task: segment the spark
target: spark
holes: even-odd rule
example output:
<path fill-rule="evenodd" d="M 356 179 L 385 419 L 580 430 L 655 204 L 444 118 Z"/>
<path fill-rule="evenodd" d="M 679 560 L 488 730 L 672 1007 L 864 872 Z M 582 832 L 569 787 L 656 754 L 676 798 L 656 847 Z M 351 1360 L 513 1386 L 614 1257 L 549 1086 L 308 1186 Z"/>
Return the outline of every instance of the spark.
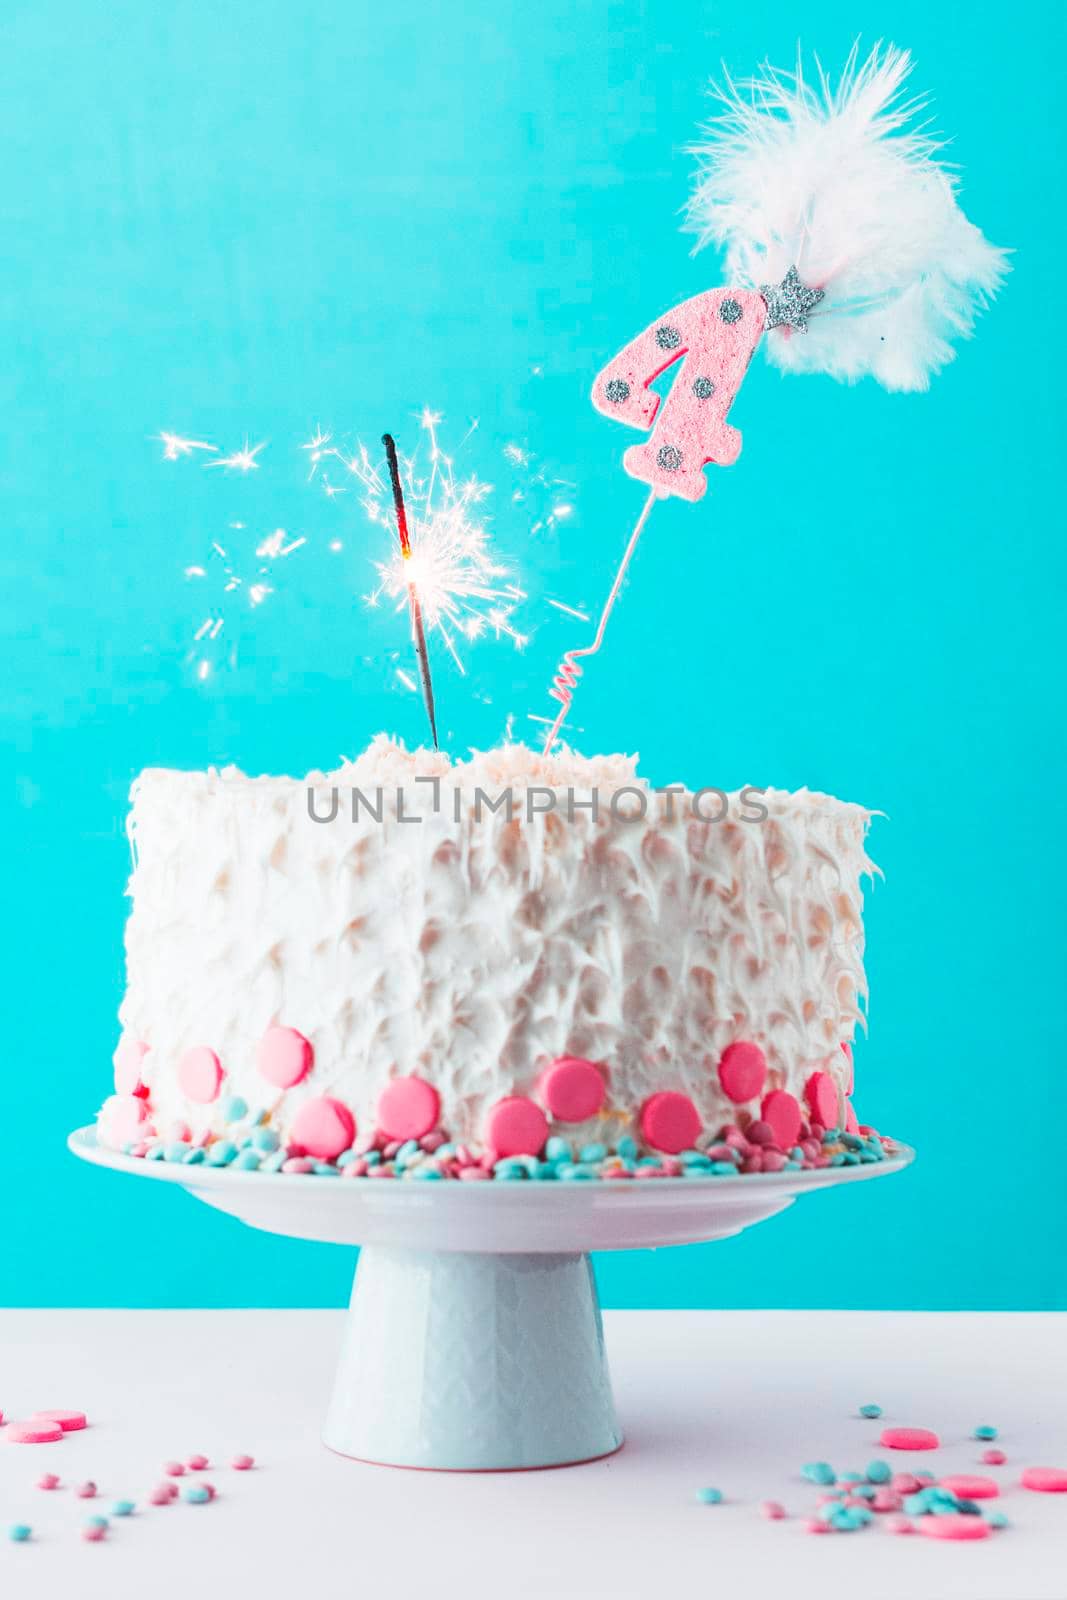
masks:
<path fill-rule="evenodd" d="M 530 461 L 530 453 L 516 443 L 507 443 L 503 449 L 503 454 L 509 464 L 520 467 L 526 467 Z"/>
<path fill-rule="evenodd" d="M 217 461 L 205 463 L 208 468 L 221 468 L 236 470 L 246 473 L 252 470 L 258 470 L 260 464 L 255 458 L 265 448 L 266 440 L 251 448 L 246 437 L 243 448 L 226 457 L 220 457 Z"/>
<path fill-rule="evenodd" d="M 409 690 L 416 693 L 418 692 L 418 686 L 414 679 L 405 671 L 401 668 L 395 668 L 396 676 L 403 686 Z"/>
<path fill-rule="evenodd" d="M 590 622 L 589 615 L 580 610 L 569 606 L 561 602 L 548 598 L 546 603 L 552 606 L 561 612 L 582 622 Z"/>
<path fill-rule="evenodd" d="M 206 569 L 198 565 L 194 565 L 186 568 L 183 575 L 187 578 L 200 578 L 206 576 Z"/>
<path fill-rule="evenodd" d="M 392 506 L 384 476 L 362 445 L 346 464 L 364 487 L 363 507 L 369 519 L 389 532 L 391 553 L 387 560 L 375 562 L 379 582 L 364 603 L 374 608 L 383 598 L 394 601 L 398 612 L 407 609 L 411 584 L 415 585 L 428 633 L 440 640 L 461 672 L 465 671 L 458 647 L 490 634 L 496 639 L 507 638 L 519 650 L 528 640 L 513 624 L 514 612 L 527 596 L 493 554 L 488 531 L 478 511 L 493 489 L 473 474 L 460 481 L 456 476 L 452 458 L 443 452 L 437 435 L 441 415 L 426 408 L 418 419 L 426 436 L 425 465 L 416 453 L 399 459 L 410 534 L 410 555 L 394 550 Z"/>
<path fill-rule="evenodd" d="M 163 460 L 176 460 L 181 457 L 191 455 L 193 451 L 199 450 L 217 453 L 218 447 L 203 441 L 188 439 L 162 429 L 161 432 L 152 438 L 164 445 Z"/>
<path fill-rule="evenodd" d="M 324 433 L 320 425 L 316 425 L 315 436 L 310 440 L 299 447 L 309 453 L 309 465 L 308 482 L 315 477 L 320 462 L 324 455 L 331 455 L 336 452 L 329 448 L 332 438 L 331 433 Z"/>
<path fill-rule="evenodd" d="M 278 528 L 257 547 L 255 554 L 260 558 L 279 559 L 287 556 L 293 551 L 303 546 L 307 541 L 303 536 L 285 544 L 287 536 L 284 529 Z"/>

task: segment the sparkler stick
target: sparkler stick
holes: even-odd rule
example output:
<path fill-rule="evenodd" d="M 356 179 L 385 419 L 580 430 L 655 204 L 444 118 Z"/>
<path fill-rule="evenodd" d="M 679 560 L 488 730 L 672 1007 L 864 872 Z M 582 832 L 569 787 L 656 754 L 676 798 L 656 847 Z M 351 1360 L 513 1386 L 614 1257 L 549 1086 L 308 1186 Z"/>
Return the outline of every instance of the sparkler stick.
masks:
<path fill-rule="evenodd" d="M 571 705 L 575 688 L 583 670 L 577 664 L 577 658 L 595 655 L 601 647 L 609 618 L 619 594 L 630 562 L 653 505 L 659 496 L 656 488 L 652 488 L 635 525 L 618 568 L 610 591 L 601 613 L 594 641 L 590 646 L 568 652 L 562 658 L 549 695 L 559 702 L 561 708 L 546 738 L 542 753 L 549 754 Z"/>
<path fill-rule="evenodd" d="M 422 691 L 430 726 L 434 749 L 438 749 L 434 699 L 421 605 L 416 582 L 409 578 L 408 594 L 413 636 L 418 660 Z M 391 481 L 401 552 L 405 562 L 410 561 L 412 552 L 395 443 L 391 434 L 385 433 L 382 437 L 386 452 Z"/>

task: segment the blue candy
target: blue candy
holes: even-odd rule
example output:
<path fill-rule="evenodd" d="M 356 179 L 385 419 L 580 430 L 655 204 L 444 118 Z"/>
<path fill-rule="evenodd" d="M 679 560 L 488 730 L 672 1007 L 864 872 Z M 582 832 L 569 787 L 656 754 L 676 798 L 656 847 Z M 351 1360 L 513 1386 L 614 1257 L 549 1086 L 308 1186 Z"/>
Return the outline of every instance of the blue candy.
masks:
<path fill-rule="evenodd" d="M 203 1164 L 206 1156 L 205 1150 L 201 1147 L 194 1147 L 187 1152 L 183 1158 L 183 1164 L 190 1165 Z"/>
<path fill-rule="evenodd" d="M 238 1170 L 253 1171 L 260 1169 L 261 1158 L 258 1152 L 250 1148 L 246 1148 L 237 1153 L 233 1164 Z"/>
<path fill-rule="evenodd" d="M 636 1160 L 638 1153 L 638 1144 L 630 1135 L 624 1135 L 617 1141 L 616 1148 L 617 1154 L 627 1160 Z"/>
<path fill-rule="evenodd" d="M 974 1433 L 974 1439 L 982 1441 L 992 1441 L 996 1439 L 998 1435 L 998 1430 L 995 1426 L 989 1425 L 980 1425 L 975 1428 Z"/>
<path fill-rule="evenodd" d="M 518 1181 L 525 1180 L 528 1174 L 525 1164 L 513 1158 L 505 1158 L 496 1163 L 493 1170 L 495 1178 L 504 1181 Z"/>
<path fill-rule="evenodd" d="M 264 1157 L 260 1165 L 260 1171 L 264 1173 L 279 1173 L 288 1157 L 287 1153 L 283 1148 Z"/>
<path fill-rule="evenodd" d="M 870 1403 L 859 1406 L 859 1414 L 864 1418 L 873 1420 L 881 1417 L 882 1413 L 882 1408 L 879 1404 Z"/>
<path fill-rule="evenodd" d="M 127 1500 L 117 1500 L 111 1506 L 111 1515 L 115 1517 L 126 1517 L 132 1515 L 135 1510 L 135 1503 Z"/>
<path fill-rule="evenodd" d="M 698 1502 L 711 1505 L 721 1503 L 723 1499 L 723 1494 L 721 1490 L 715 1487 L 705 1487 L 697 1490 L 696 1495 Z"/>
<path fill-rule="evenodd" d="M 408 1176 L 413 1180 L 421 1180 L 426 1181 L 441 1180 L 443 1175 L 438 1168 L 426 1162 L 410 1170 Z"/>
<path fill-rule="evenodd" d="M 188 1141 L 172 1141 L 165 1144 L 163 1148 L 163 1159 L 168 1162 L 181 1163 L 192 1147 Z"/>
<path fill-rule="evenodd" d="M 554 1162 L 573 1162 L 574 1157 L 572 1147 L 566 1139 L 555 1135 L 547 1140 L 544 1150 L 545 1159 Z"/>
<path fill-rule="evenodd" d="M 820 1461 L 805 1464 L 801 1469 L 802 1476 L 810 1482 L 821 1485 L 833 1485 L 837 1480 L 835 1472 L 829 1463 Z"/>
<path fill-rule="evenodd" d="M 338 1168 L 330 1162 L 316 1161 L 312 1169 L 314 1174 L 321 1176 L 339 1177 L 340 1173 Z M 242 1158 L 239 1158 L 239 1165 Z"/>
<path fill-rule="evenodd" d="M 892 1473 L 890 1466 L 884 1460 L 874 1460 L 866 1467 L 866 1477 L 869 1483 L 876 1484 L 883 1484 L 891 1481 Z"/>
<path fill-rule="evenodd" d="M 164 1147 L 162 1143 L 156 1143 L 150 1147 L 146 1153 L 145 1159 L 155 1161 L 163 1160 L 164 1154 Z"/>
<path fill-rule="evenodd" d="M 93 1515 L 86 1519 L 85 1526 L 92 1528 L 109 1528 L 109 1523 L 108 1518 L 100 1515 Z"/>
<path fill-rule="evenodd" d="M 267 1127 L 257 1127 L 252 1135 L 252 1144 L 254 1148 L 265 1154 L 275 1153 L 279 1148 L 280 1144 L 279 1135 L 274 1129 Z"/>
<path fill-rule="evenodd" d="M 607 1150 L 604 1144 L 597 1142 L 592 1142 L 582 1147 L 579 1153 L 579 1162 L 585 1164 L 597 1164 L 606 1158 Z"/>
<path fill-rule="evenodd" d="M 990 1527 L 997 1529 L 1002 1529 L 1010 1526 L 1009 1520 L 1003 1512 L 999 1511 L 989 1511 L 984 1513 L 984 1518 Z"/>
<path fill-rule="evenodd" d="M 559 1179 L 565 1181 L 576 1181 L 594 1179 L 596 1175 L 595 1169 L 588 1164 L 563 1163 L 558 1166 L 557 1173 Z"/>
<path fill-rule="evenodd" d="M 32 1529 L 29 1525 L 17 1523 L 12 1525 L 8 1529 L 8 1538 L 14 1542 L 25 1542 L 31 1538 L 32 1533 Z"/>
<path fill-rule="evenodd" d="M 214 1142 L 208 1149 L 206 1155 L 207 1163 L 214 1166 L 225 1166 L 232 1162 L 237 1154 L 237 1147 L 231 1140 L 223 1139 Z"/>
<path fill-rule="evenodd" d="M 182 1492 L 182 1497 L 187 1503 L 200 1504 L 209 1502 L 211 1498 L 210 1491 L 205 1487 L 198 1485 L 192 1485 L 185 1488 Z"/>
<path fill-rule="evenodd" d="M 221 1112 L 224 1119 L 229 1122 L 239 1122 L 248 1114 L 248 1105 L 244 1099 L 236 1095 L 231 1095 L 224 1100 L 221 1105 Z"/>

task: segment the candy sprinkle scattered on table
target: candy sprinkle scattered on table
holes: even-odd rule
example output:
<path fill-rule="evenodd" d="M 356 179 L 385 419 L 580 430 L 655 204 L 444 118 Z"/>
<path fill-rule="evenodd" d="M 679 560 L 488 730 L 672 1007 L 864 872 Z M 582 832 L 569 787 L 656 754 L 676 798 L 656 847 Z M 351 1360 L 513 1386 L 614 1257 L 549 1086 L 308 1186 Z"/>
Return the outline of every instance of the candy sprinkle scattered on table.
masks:
<path fill-rule="evenodd" d="M 166 1475 L 173 1477 L 179 1477 L 184 1475 L 186 1469 L 182 1462 L 175 1460 L 164 1462 L 163 1470 Z"/>
<path fill-rule="evenodd" d="M 233 1457 L 231 1465 L 234 1470 L 241 1471 L 246 1471 L 251 1469 L 254 1465 L 254 1458 L 250 1455 L 241 1453 Z"/>
<path fill-rule="evenodd" d="M 859 1406 L 859 1414 L 864 1418 L 870 1420 L 876 1420 L 882 1416 L 882 1407 L 874 1403 L 870 1403 Z"/>
<path fill-rule="evenodd" d="M 1005 1463 L 1007 1459 L 1005 1452 L 998 1448 L 991 1448 L 982 1452 L 980 1459 L 983 1464 L 990 1465 L 1001 1465 Z"/>
<path fill-rule="evenodd" d="M 715 1487 L 705 1487 L 697 1490 L 696 1497 L 700 1503 L 709 1505 L 720 1504 L 723 1499 L 723 1494 L 721 1490 Z"/>
<path fill-rule="evenodd" d="M 42 1490 L 54 1490 L 60 1486 L 60 1477 L 53 1473 L 44 1473 L 37 1481 L 37 1487 Z"/>
<path fill-rule="evenodd" d="M 90 1480 L 78 1485 L 75 1490 L 75 1494 L 81 1498 L 94 1498 L 97 1492 L 97 1488 L 96 1483 Z"/>
<path fill-rule="evenodd" d="M 979 1441 L 992 1441 L 996 1439 L 998 1435 L 998 1430 L 995 1426 L 989 1425 L 980 1425 L 975 1428 L 973 1437 Z"/>
<path fill-rule="evenodd" d="M 801 1467 L 801 1473 L 804 1478 L 813 1483 L 821 1485 L 833 1485 L 836 1481 L 836 1475 L 831 1465 L 826 1462 L 818 1461 L 807 1463 Z"/>
<path fill-rule="evenodd" d="M 182 1492 L 182 1499 L 189 1504 L 203 1504 L 209 1502 L 214 1497 L 208 1486 L 200 1484 L 195 1484 L 186 1487 Z"/>
<path fill-rule="evenodd" d="M 8 1529 L 8 1538 L 13 1542 L 26 1542 L 32 1537 L 32 1529 L 29 1524 L 17 1523 L 11 1525 Z"/>
<path fill-rule="evenodd" d="M 209 1461 L 208 1457 L 202 1454 L 194 1454 L 188 1458 L 187 1466 L 190 1470 L 197 1471 L 201 1471 L 205 1469 L 209 1466 Z"/>
<path fill-rule="evenodd" d="M 110 1508 L 111 1515 L 115 1517 L 127 1517 L 133 1514 L 135 1510 L 135 1502 L 127 1500 L 118 1500 L 113 1502 Z"/>
<path fill-rule="evenodd" d="M 904 1450 L 926 1450 L 938 1448 L 940 1444 L 939 1436 L 931 1430 L 911 1427 L 888 1427 L 881 1432 L 879 1443 L 886 1448 Z"/>
<path fill-rule="evenodd" d="M 1021 1476 L 1022 1486 L 1033 1491 L 1049 1493 L 1060 1493 L 1067 1492 L 1067 1470 L 1051 1467 L 1034 1466 L 1023 1469 Z"/>
<path fill-rule="evenodd" d="M 918 1531 L 925 1536 L 938 1539 L 971 1541 L 988 1537 L 991 1531 L 988 1523 L 978 1515 L 949 1515 L 925 1517 L 918 1523 Z"/>
<path fill-rule="evenodd" d="M 760 1508 L 760 1513 L 766 1520 L 780 1520 L 785 1518 L 787 1514 L 784 1507 L 777 1501 L 768 1500 L 761 1503 Z"/>
<path fill-rule="evenodd" d="M 12 1422 L 6 1426 L 4 1437 L 8 1443 L 31 1444 L 38 1444 L 56 1442 L 62 1439 L 63 1431 L 60 1426 L 45 1419 L 32 1419 Z"/>
<path fill-rule="evenodd" d="M 46 1421 L 57 1426 L 64 1432 L 80 1431 L 87 1426 L 87 1416 L 83 1411 L 59 1408 L 60 1409 L 41 1410 L 34 1413 L 31 1420 L 35 1422 L 42 1420 Z"/>

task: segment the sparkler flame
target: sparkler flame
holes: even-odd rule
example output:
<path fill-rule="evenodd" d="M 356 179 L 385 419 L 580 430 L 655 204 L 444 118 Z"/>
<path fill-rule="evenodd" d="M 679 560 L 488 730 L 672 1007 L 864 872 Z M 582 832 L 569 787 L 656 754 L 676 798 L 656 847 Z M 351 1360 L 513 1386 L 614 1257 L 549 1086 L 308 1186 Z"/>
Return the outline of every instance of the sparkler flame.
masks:
<path fill-rule="evenodd" d="M 393 533 L 393 512 L 388 476 L 373 463 L 363 445 L 345 464 L 364 487 L 363 505 L 368 518 L 388 531 L 390 553 L 387 559 L 374 562 L 379 582 L 365 602 L 370 606 L 392 600 L 398 613 L 408 608 L 411 585 L 415 586 L 427 631 L 439 637 L 461 672 L 465 671 L 458 647 L 461 640 L 471 642 L 491 633 L 495 639 L 507 638 L 520 650 L 528 639 L 513 623 L 514 612 L 526 595 L 492 553 L 489 531 L 476 509 L 491 494 L 491 486 L 473 475 L 461 481 L 456 478 L 453 459 L 444 453 L 438 441 L 439 414 L 425 409 L 419 420 L 427 439 L 425 468 L 419 461 L 419 452 L 399 457 L 410 542 L 408 555 L 397 547 Z M 478 426 L 473 422 L 466 437 Z"/>

